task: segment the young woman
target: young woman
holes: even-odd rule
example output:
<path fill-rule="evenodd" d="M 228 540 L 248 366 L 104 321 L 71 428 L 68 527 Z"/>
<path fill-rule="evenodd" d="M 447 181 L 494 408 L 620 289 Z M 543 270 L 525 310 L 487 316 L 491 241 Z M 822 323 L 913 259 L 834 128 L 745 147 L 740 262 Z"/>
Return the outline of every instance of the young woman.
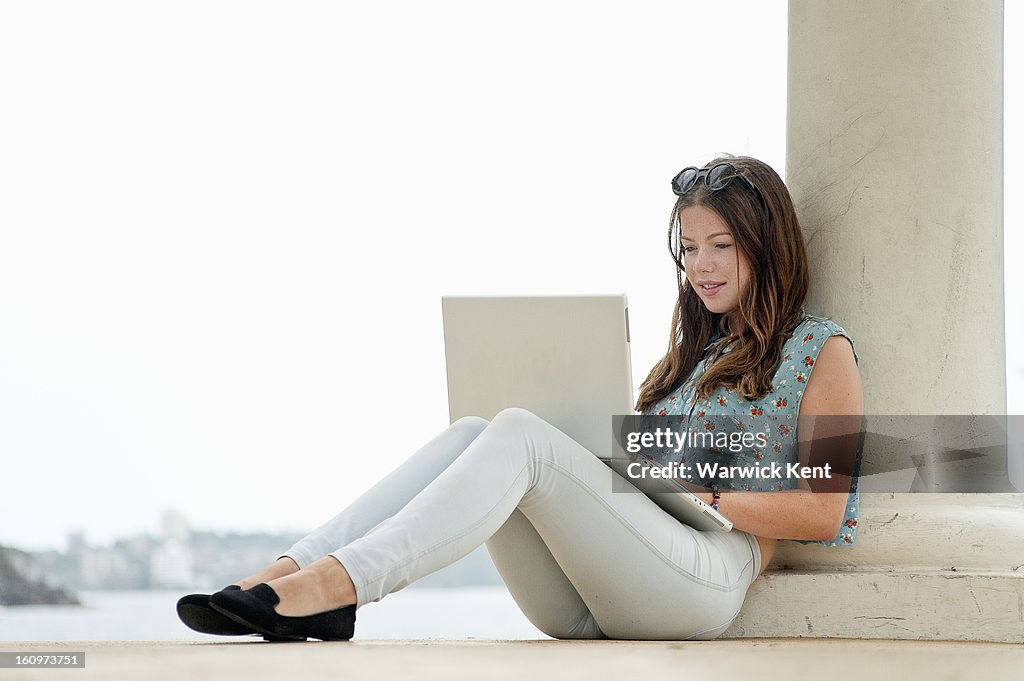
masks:
<path fill-rule="evenodd" d="M 738 613 L 750 584 L 770 562 L 778 539 L 794 539 L 842 546 L 853 543 L 858 507 L 856 484 L 845 493 L 816 493 L 801 485 L 784 493 L 768 493 L 777 483 L 752 481 L 731 492 L 700 492 L 735 524 L 732 532 L 700 532 L 674 519 L 643 494 L 612 493 L 612 471 L 576 442 L 528 411 L 507 408 L 489 422 L 476 417 L 458 420 L 330 521 L 313 531 L 266 568 L 211 596 L 194 594 L 179 601 L 178 614 L 192 629 L 217 634 L 263 634 L 265 638 L 343 640 L 354 635 L 355 610 L 459 559 L 484 542 L 500 574 L 528 619 L 553 638 L 712 639 L 724 632 Z M 778 175 L 764 163 L 745 157 L 725 157 L 700 168 L 686 168 L 672 181 L 677 198 L 670 223 L 669 244 L 678 269 L 678 294 L 668 351 L 642 384 L 637 411 L 674 417 L 687 428 L 696 429 L 711 417 L 734 419 L 737 426 L 768 433 L 767 446 L 751 455 L 790 464 L 802 457 L 796 433 L 818 414 L 858 416 L 862 410 L 861 386 L 850 336 L 833 322 L 803 314 L 809 279 L 805 249 L 790 195 Z"/>

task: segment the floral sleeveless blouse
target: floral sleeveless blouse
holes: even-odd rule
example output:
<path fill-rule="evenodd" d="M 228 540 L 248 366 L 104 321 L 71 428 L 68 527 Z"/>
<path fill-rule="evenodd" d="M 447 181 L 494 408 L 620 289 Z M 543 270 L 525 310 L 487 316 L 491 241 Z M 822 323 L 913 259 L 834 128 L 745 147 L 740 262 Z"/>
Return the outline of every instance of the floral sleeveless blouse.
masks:
<path fill-rule="evenodd" d="M 782 360 L 774 376 L 772 391 L 759 400 L 751 401 L 722 386 L 706 399 L 697 399 L 696 384 L 711 359 L 709 351 L 685 382 L 647 410 L 643 415 L 678 416 L 682 426 L 691 431 L 713 430 L 721 419 L 730 419 L 731 425 L 749 432 L 766 432 L 767 447 L 747 450 L 735 455 L 736 463 L 768 466 L 774 463 L 782 467 L 798 461 L 797 446 L 797 421 L 803 392 L 824 342 L 830 337 L 838 335 L 853 341 L 844 329 L 827 318 L 805 315 L 783 347 Z M 851 546 L 855 541 L 860 507 L 857 475 L 851 481 L 843 522 L 836 537 L 828 541 L 796 541 L 833 546 Z M 733 488 L 754 491 L 772 491 L 795 486 L 796 482 L 752 478 Z M 678 456 L 666 451 L 661 463 Z M 859 360 L 854 346 L 854 358 Z"/>

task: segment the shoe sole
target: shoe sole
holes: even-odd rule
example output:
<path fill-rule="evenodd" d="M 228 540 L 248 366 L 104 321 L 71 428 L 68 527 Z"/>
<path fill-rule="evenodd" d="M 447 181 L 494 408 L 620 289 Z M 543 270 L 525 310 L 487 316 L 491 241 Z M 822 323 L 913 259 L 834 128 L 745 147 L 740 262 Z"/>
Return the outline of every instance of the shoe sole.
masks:
<path fill-rule="evenodd" d="M 251 625 L 229 618 L 225 621 L 228 616 L 218 611 L 212 610 L 210 606 L 189 605 L 178 605 L 177 611 L 180 620 L 191 629 L 200 633 L 223 636 L 246 636 L 260 634 L 264 640 L 274 642 L 292 640 L 257 631 Z"/>
<path fill-rule="evenodd" d="M 303 636 L 288 637 L 280 635 L 258 626 L 239 616 L 211 602 L 210 607 L 225 616 L 240 624 L 250 627 L 256 632 L 262 634 L 265 640 L 278 642 L 305 641 L 311 637 Z M 325 641 L 348 641 L 350 638 L 335 637 L 325 638 L 312 637 Z"/>
<path fill-rule="evenodd" d="M 210 607 L 219 613 L 242 625 L 249 627 L 257 633 L 262 634 L 265 640 L 275 642 L 307 641 L 307 637 L 289 637 L 281 636 L 254 624 L 235 614 L 210 602 Z"/>
<path fill-rule="evenodd" d="M 244 635 L 255 633 L 252 629 L 233 620 L 227 619 L 221 614 L 210 609 L 209 605 L 201 605 L 188 603 L 182 604 L 177 605 L 177 613 L 181 622 L 191 629 L 200 633 L 225 636 Z"/>

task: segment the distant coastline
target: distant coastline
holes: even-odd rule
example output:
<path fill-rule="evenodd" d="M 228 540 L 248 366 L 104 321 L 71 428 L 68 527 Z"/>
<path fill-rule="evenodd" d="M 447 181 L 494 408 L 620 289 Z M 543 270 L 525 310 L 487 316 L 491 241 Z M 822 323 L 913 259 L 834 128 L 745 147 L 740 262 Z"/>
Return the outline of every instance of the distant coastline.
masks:
<path fill-rule="evenodd" d="M 75 594 L 93 591 L 121 591 L 176 590 L 185 593 L 217 590 L 265 566 L 302 537 L 299 533 L 259 533 L 217 532 L 195 529 L 178 511 L 168 510 L 163 517 L 159 534 L 143 532 L 102 545 L 90 543 L 81 530 L 68 534 L 67 550 L 25 551 L 0 545 L 0 605 L 47 605 L 80 604 Z M 412 586 L 422 588 L 454 588 L 470 586 L 499 586 L 504 584 L 482 545 L 461 560 L 418 581 Z"/>
<path fill-rule="evenodd" d="M 8 547 L 0 546 L 0 605 L 7 606 L 34 605 L 80 605 L 78 598 L 61 587 L 48 585 L 42 580 L 29 578 L 23 571 L 24 566 L 28 565 L 31 559 L 27 553 Z"/>

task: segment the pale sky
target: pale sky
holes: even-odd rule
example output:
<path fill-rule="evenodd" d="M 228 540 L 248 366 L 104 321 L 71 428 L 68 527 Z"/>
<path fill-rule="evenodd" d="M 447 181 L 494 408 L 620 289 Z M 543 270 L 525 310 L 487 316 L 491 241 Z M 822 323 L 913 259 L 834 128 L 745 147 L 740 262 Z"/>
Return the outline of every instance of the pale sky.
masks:
<path fill-rule="evenodd" d="M 67 532 L 82 529 L 93 543 L 157 528 L 162 510 L 176 507 L 199 529 L 306 531 L 327 519 L 448 424 L 440 301 L 444 294 L 625 293 L 629 296 L 634 374 L 638 383 L 665 347 L 676 280 L 664 243 L 674 172 L 724 151 L 760 157 L 785 175 L 786 2 L 650 2 L 619 6 L 594 2 L 436 3 L 104 2 L 5 3 L 0 10 L 0 392 L 0 543 L 31 549 L 63 546 Z M 1007 90 L 1006 185 L 1012 186 L 1020 135 L 1008 123 L 1022 118 L 1018 92 Z M 1007 304 L 1023 318 L 1018 282 L 1009 282 Z M 1020 26 L 1019 7 L 1007 2 L 1007 35 Z M 1013 85 L 1016 46 L 1008 41 L 1006 84 Z M 1024 380 L 1024 358 L 1010 355 L 1012 379 Z M 1012 192 L 1005 197 L 1008 228 L 1020 210 Z M 1024 393 L 1016 386 L 1009 411 L 1024 412 Z M 1007 262 L 1024 247 L 1008 238 Z"/>

